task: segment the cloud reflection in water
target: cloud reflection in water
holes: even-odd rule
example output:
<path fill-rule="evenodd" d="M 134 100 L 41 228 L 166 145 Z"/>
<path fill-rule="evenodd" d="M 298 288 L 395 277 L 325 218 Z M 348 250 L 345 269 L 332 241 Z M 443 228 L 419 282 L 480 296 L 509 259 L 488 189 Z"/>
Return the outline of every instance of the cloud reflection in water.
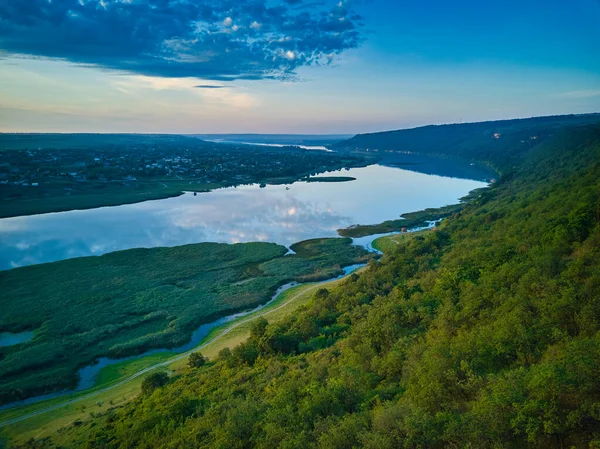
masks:
<path fill-rule="evenodd" d="M 336 230 L 354 224 L 371 224 L 394 218 L 406 212 L 453 203 L 472 189 L 484 186 L 482 182 L 428 175 L 384 166 L 372 166 L 353 170 L 342 174 L 356 177 L 357 181 L 337 183 L 294 183 L 288 191 L 285 186 L 269 186 L 261 189 L 257 185 L 223 189 L 197 195 L 187 194 L 180 197 L 121 206 L 5 219 L 0 220 L 0 269 L 90 255 L 98 255 L 113 251 L 137 247 L 171 246 L 208 241 L 230 243 L 257 241 L 267 241 L 287 245 L 310 238 L 337 236 Z"/>

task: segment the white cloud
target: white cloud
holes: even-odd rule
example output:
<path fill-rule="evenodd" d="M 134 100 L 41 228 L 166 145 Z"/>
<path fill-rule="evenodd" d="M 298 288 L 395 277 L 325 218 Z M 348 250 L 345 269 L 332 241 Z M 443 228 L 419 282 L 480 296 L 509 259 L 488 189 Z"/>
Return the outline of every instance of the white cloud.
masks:
<path fill-rule="evenodd" d="M 232 26 L 233 22 L 232 18 L 231 17 L 227 17 L 223 22 L 223 26 L 228 27 Z"/>
<path fill-rule="evenodd" d="M 215 105 L 230 107 L 234 109 L 243 110 L 251 109 L 259 105 L 259 99 L 250 93 L 236 91 L 231 89 L 198 89 L 197 94 L 201 96 L 206 101 Z"/>
<path fill-rule="evenodd" d="M 560 94 L 560 97 L 568 98 L 573 99 L 584 99 L 588 98 L 599 97 L 600 95 L 600 89 L 598 90 L 582 90 L 567 92 Z"/>
<path fill-rule="evenodd" d="M 125 76 L 119 78 L 111 83 L 114 88 L 123 93 L 132 96 L 145 98 L 148 94 L 148 90 L 157 92 L 164 91 L 175 91 L 184 92 L 188 96 L 196 97 L 200 100 L 201 104 L 208 104 L 218 107 L 225 107 L 240 110 L 246 110 L 256 107 L 259 103 L 258 97 L 246 92 L 241 92 L 235 89 L 200 89 L 193 87 L 198 85 L 198 80 L 191 78 L 165 78 L 141 76 Z"/>
<path fill-rule="evenodd" d="M 145 88 L 155 90 L 179 90 L 192 88 L 197 82 L 197 80 L 189 78 L 168 78 L 154 77 L 139 75 L 128 76 L 120 77 L 112 83 L 115 87 L 125 93 L 134 89 Z"/>

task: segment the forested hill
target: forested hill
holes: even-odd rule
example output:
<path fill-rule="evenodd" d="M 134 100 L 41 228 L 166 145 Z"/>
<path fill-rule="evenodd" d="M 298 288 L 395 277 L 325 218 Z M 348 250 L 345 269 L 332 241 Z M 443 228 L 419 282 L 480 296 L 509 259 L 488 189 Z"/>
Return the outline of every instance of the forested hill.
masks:
<path fill-rule="evenodd" d="M 256 324 L 248 341 L 233 351 L 225 350 L 207 366 L 192 370 L 126 406 L 57 433 L 41 447 L 134 448 L 443 448 L 600 448 L 600 156 L 600 125 L 563 130 L 520 156 L 512 173 L 433 232 L 404 236 L 395 251 L 360 275 L 354 275 L 335 289 L 318 291 L 311 303 L 278 325 Z"/>
<path fill-rule="evenodd" d="M 366 150 L 382 152 L 388 150 L 459 157 L 487 163 L 497 169 L 511 158 L 521 155 L 545 140 L 554 136 L 558 131 L 566 126 L 588 125 L 600 122 L 600 114 L 573 115 L 538 117 L 534 118 L 459 124 L 433 125 L 410 129 L 357 135 L 351 139 L 333 145 L 338 150 Z"/>

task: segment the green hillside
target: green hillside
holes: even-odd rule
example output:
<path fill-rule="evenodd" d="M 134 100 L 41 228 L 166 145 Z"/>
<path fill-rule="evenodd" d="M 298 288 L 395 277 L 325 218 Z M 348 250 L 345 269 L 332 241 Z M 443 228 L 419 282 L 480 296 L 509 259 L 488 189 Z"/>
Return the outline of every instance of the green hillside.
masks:
<path fill-rule="evenodd" d="M 48 439 L 29 442 L 27 447 L 144 448 L 510 448 L 600 448 L 600 154 L 600 125 L 561 130 L 528 150 L 497 155 L 496 162 L 505 174 L 499 182 L 433 231 L 400 240 L 394 251 L 360 275 L 354 275 L 331 291 L 321 289 L 301 311 L 274 325 L 262 322 L 254 326 L 250 340 L 235 349 L 222 351 L 218 359 L 201 368 L 192 368 L 127 405 L 70 426 Z M 489 154 L 487 148 L 475 156 L 484 159 Z"/>
<path fill-rule="evenodd" d="M 337 143 L 335 147 L 339 150 L 366 150 L 382 152 L 389 150 L 456 157 L 487 163 L 496 169 L 506 169 L 510 166 L 504 163 L 510 158 L 519 158 L 541 142 L 554 136 L 558 131 L 566 126 L 577 126 L 593 124 L 600 122 L 600 114 L 584 114 L 582 115 L 568 115 L 473 123 L 423 126 L 418 128 L 358 135 L 349 140 Z"/>

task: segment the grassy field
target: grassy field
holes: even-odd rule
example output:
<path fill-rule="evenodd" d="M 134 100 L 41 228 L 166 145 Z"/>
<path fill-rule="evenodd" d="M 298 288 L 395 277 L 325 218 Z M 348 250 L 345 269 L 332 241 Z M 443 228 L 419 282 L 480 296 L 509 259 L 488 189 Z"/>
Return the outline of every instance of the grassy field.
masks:
<path fill-rule="evenodd" d="M 369 260 L 372 256 L 363 249 L 354 247 L 350 239 L 320 239 L 297 243 L 292 247 L 298 254 L 286 256 L 287 248 L 271 243 L 224 244 L 206 243 L 169 248 L 135 249 L 112 253 L 102 256 L 73 259 L 0 272 L 0 281 L 4 295 L 0 331 L 16 332 L 33 329 L 36 337 L 27 343 L 0 348 L 0 402 L 5 403 L 40 394 L 74 387 L 78 381 L 77 370 L 101 356 L 120 357 L 139 354 L 149 349 L 178 347 L 188 342 L 192 331 L 202 324 L 223 316 L 267 302 L 279 286 L 291 281 L 310 282 L 329 279 L 342 273 L 341 267 Z M 103 373 L 107 380 L 118 377 L 120 373 Z"/>
<path fill-rule="evenodd" d="M 0 438 L 5 437 L 16 443 L 22 443 L 32 438 L 42 438 L 55 433 L 66 426 L 77 425 L 128 402 L 139 394 L 143 377 L 139 377 L 109 390 L 94 395 L 93 391 L 103 389 L 122 380 L 143 369 L 173 358 L 173 353 L 161 353 L 106 367 L 98 374 L 97 383 L 92 392 L 83 392 L 67 397 L 0 412 L 0 422 L 41 410 L 49 406 L 63 403 L 74 399 L 78 402 L 65 405 L 50 412 L 44 413 L 6 427 L 0 430 Z M 322 283 L 303 284 L 285 291 L 267 307 L 249 316 L 233 321 L 213 330 L 200 346 L 202 354 L 211 360 L 224 348 L 233 348 L 248 338 L 252 324 L 256 319 L 263 317 L 271 323 L 279 322 L 310 300 L 317 289 L 325 286 L 330 288 L 345 280 L 341 279 Z M 173 375 L 185 374 L 189 370 L 186 357 L 178 358 L 175 362 L 156 369 L 168 370 Z"/>

